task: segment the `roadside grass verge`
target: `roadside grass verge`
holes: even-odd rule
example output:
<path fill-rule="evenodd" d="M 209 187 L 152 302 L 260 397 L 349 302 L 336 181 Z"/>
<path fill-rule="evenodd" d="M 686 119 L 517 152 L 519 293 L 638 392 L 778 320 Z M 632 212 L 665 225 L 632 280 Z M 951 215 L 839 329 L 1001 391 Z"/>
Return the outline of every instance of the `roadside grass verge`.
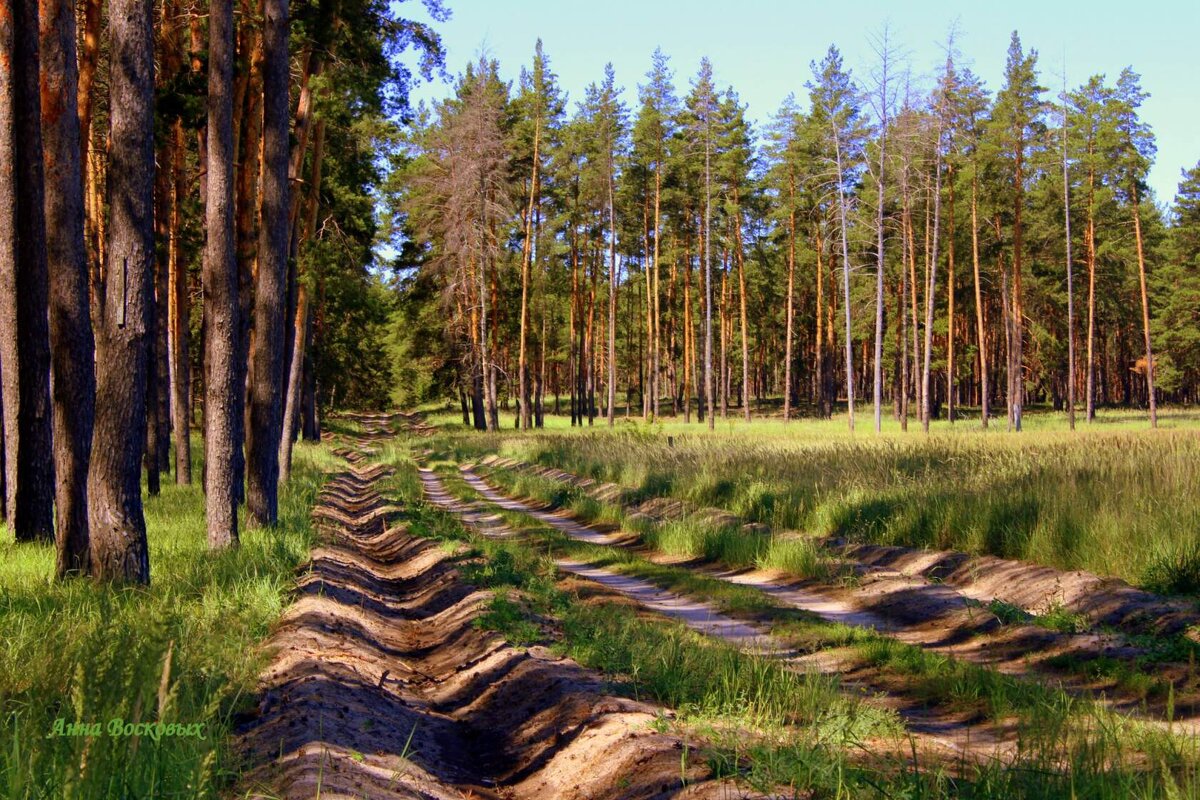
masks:
<path fill-rule="evenodd" d="M 54 548 L 46 544 L 15 544 L 6 531 L 0 541 L 0 713 L 4 725 L 0 751 L 0 795 L 10 798 L 217 797 L 226 791 L 238 765 L 228 746 L 232 718 L 241 703 L 248 701 L 263 660 L 256 650 L 287 603 L 297 567 L 306 561 L 314 539 L 309 515 L 325 471 L 339 464 L 323 446 L 301 443 L 295 448 L 293 478 L 280 492 L 280 525 L 268 530 L 243 530 L 239 548 L 212 555 L 206 545 L 200 464 L 193 465 L 196 482 L 183 488 L 164 478 L 161 495 L 144 499 L 152 570 L 149 588 L 111 588 L 83 580 L 53 582 Z M 112 721 L 203 724 L 203 737 L 109 736 L 108 724 Z M 57 719 L 70 723 L 101 723 L 100 736 L 51 736 Z"/>

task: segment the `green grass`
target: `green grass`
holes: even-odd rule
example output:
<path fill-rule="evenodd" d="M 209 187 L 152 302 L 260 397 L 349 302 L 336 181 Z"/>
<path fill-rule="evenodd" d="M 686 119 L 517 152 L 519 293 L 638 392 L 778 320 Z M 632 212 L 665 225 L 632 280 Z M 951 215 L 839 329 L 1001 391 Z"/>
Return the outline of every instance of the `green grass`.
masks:
<path fill-rule="evenodd" d="M 1155 591 L 1182 595 L 1200 591 L 1200 429 L 1194 412 L 1175 409 L 1163 412 L 1162 429 L 1151 432 L 1137 413 L 1108 413 L 1073 433 L 1065 430 L 1061 414 L 1030 413 L 1025 434 L 1005 434 L 1002 419 L 985 433 L 973 421 L 937 422 L 931 435 L 898 432 L 891 420 L 881 437 L 865 430 L 851 436 L 838 421 L 718 421 L 717 430 L 674 422 L 651 425 L 623 422 L 612 431 L 603 425 L 573 430 L 554 417 L 545 431 L 468 434 L 449 427 L 438 445 L 453 455 L 468 459 L 495 452 L 633 488 L 635 497 L 672 496 L 703 506 L 718 506 L 778 531 L 798 530 L 809 536 L 836 536 L 865 542 L 963 550 L 1116 576 Z"/>
<path fill-rule="evenodd" d="M 113 588 L 82 580 L 52 582 L 54 550 L 45 544 L 15 544 L 7 533 L 0 542 L 0 711 L 4 739 L 0 743 L 0 797 L 15 798 L 216 797 L 226 790 L 238 766 L 228 741 L 233 713 L 249 699 L 264 658 L 255 651 L 286 604 L 297 566 L 306 561 L 313 539 L 309 516 L 324 470 L 337 463 L 322 446 L 298 444 L 292 480 L 280 494 L 280 524 L 272 530 L 244 530 L 239 548 L 214 555 L 206 547 L 201 486 L 179 487 L 165 478 L 160 496 L 145 499 L 151 565 L 150 588 Z M 59 717 L 67 723 L 125 721 L 203 724 L 205 737 L 47 737 Z"/>
<path fill-rule="evenodd" d="M 539 476 L 503 468 L 477 467 L 476 471 L 485 475 L 512 494 L 531 498 L 558 508 L 565 508 L 588 522 L 615 525 L 638 535 L 647 546 L 670 555 L 697 558 L 737 567 L 751 566 L 767 569 L 778 569 L 799 577 L 830 577 L 835 569 L 829 558 L 811 538 L 800 535 L 782 537 L 744 531 L 741 526 L 708 517 L 701 513 L 687 515 L 681 519 L 658 522 L 641 515 L 628 514 L 620 504 L 598 500 L 577 487 Z"/>
<path fill-rule="evenodd" d="M 741 586 L 717 590 L 713 580 L 606 548 L 570 542 L 560 533 L 516 512 L 501 512 L 507 523 L 527 536 L 499 541 L 470 537 L 479 555 L 499 563 L 482 571 L 483 576 L 501 576 L 513 591 L 502 594 L 484 619 L 506 633 L 528 632 L 532 623 L 545 638 L 546 620 L 554 620 L 559 650 L 620 680 L 634 696 L 648 696 L 681 709 L 679 731 L 701 737 L 699 753 L 718 774 L 736 776 L 758 790 L 775 791 L 787 786 L 795 795 L 824 797 L 1131 798 L 1197 796 L 1196 749 L 1193 741 L 1131 722 L 1051 688 L 1025 682 L 864 632 L 793 615 L 774 630 L 792 641 L 807 640 L 810 650 L 854 646 L 867 662 L 892 675 L 909 676 L 914 691 L 932 701 L 1000 716 L 1021 715 L 1021 747 L 1012 762 L 974 763 L 920 762 L 915 769 L 899 748 L 878 745 L 889 737 L 877 710 L 845 705 L 844 694 L 822 712 L 815 705 L 828 700 L 837 682 L 788 670 L 778 661 L 765 673 L 764 660 L 736 653 L 674 623 L 650 621 L 630 609 L 579 602 L 541 581 L 522 577 L 521 563 L 535 570 L 550 570 L 549 554 L 583 559 L 713 601 L 723 608 L 761 613 L 770 601 L 736 596 L 753 591 Z M 452 493 L 468 501 L 477 497 L 450 465 L 438 466 Z M 754 660 L 755 667 L 728 668 L 722 658 Z M 787 693 L 785 681 L 804 680 L 804 692 Z"/>

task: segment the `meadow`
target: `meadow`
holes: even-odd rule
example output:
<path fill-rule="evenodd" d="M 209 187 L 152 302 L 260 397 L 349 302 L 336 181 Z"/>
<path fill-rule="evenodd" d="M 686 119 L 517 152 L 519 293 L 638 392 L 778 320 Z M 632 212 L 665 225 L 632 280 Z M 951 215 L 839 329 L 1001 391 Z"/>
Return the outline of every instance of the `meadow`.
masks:
<path fill-rule="evenodd" d="M 543 431 L 453 434 L 462 421 L 446 413 L 433 417 L 447 432 L 446 446 L 459 458 L 475 458 L 489 451 L 633 488 L 638 498 L 665 496 L 722 508 L 780 531 L 799 531 L 807 536 L 982 553 L 1113 576 L 1162 594 L 1190 594 L 1200 589 L 1200 415 L 1187 409 L 1160 412 L 1160 430 L 1150 431 L 1143 416 L 1132 412 L 1100 412 L 1096 421 L 1069 431 L 1062 413 L 1029 413 L 1022 434 L 1007 433 L 1002 417 L 983 430 L 975 418 L 935 422 L 928 436 L 915 425 L 906 433 L 891 418 L 877 436 L 860 416 L 858 432 L 848 433 L 844 416 L 829 421 L 717 419 L 716 430 L 667 418 L 653 425 L 622 417 L 612 430 L 599 418 L 594 426 L 572 430 L 564 417 L 549 417 Z"/>

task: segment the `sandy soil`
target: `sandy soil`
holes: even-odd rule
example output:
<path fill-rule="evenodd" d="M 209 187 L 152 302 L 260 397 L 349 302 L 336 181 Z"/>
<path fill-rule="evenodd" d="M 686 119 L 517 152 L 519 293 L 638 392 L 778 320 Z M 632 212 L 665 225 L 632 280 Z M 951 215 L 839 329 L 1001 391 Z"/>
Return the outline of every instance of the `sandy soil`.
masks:
<path fill-rule="evenodd" d="M 390 506 L 374 487 L 387 469 L 368 465 L 363 455 L 376 439 L 404 420 L 393 417 L 364 417 L 364 436 L 345 446 L 353 467 L 328 479 L 313 513 L 324 539 L 298 580 L 295 602 L 285 611 L 267 645 L 273 657 L 261 677 L 256 707 L 240 724 L 236 746 L 246 767 L 237 795 L 259 798 L 673 798 L 726 798 L 746 796 L 730 783 L 708 780 L 703 764 L 681 765 L 681 739 L 652 731 L 650 724 L 664 709 L 609 694 L 602 676 L 541 648 L 517 649 L 472 624 L 491 596 L 461 582 L 448 549 L 408 533 L 401 510 Z"/>

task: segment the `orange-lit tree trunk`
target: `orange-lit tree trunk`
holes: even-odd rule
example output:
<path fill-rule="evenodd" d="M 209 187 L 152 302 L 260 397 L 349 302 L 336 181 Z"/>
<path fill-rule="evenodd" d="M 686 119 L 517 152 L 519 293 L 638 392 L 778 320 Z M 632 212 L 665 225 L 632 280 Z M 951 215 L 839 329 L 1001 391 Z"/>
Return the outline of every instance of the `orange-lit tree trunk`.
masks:
<path fill-rule="evenodd" d="M 286 381 L 283 362 L 287 295 L 287 270 L 290 232 L 287 224 L 292 206 L 289 196 L 289 60 L 288 56 L 289 0 L 265 0 L 263 79 L 263 109 L 261 179 L 261 214 L 257 246 L 258 264 L 254 294 L 253 328 L 254 332 L 248 384 L 248 425 L 245 438 L 247 470 L 247 510 L 252 523 L 263 526 L 275 525 L 278 515 L 279 452 Z"/>
<path fill-rule="evenodd" d="M 1138 261 L 1143 333 L 1146 363 L 1146 378 L 1150 421 L 1152 429 L 1157 427 L 1157 411 L 1154 380 L 1154 365 L 1151 341 L 1150 319 L 1143 237 L 1140 216 L 1140 207 L 1138 190 L 1135 183 L 1131 192 L 1136 249 Z"/>
<path fill-rule="evenodd" d="M 50 383 L 50 334 L 47 315 L 48 291 L 39 76 L 39 13 L 37 0 L 17 0 L 0 7 L 0 268 L 0 367 L 2 371 L 8 520 L 17 541 L 53 540 L 54 471 L 50 455 L 52 438 Z"/>
<path fill-rule="evenodd" d="M 45 208 L 47 229 L 55 234 L 47 239 L 47 263 L 49 279 L 49 316 L 53 377 L 53 428 L 56 524 L 56 576 L 90 573 L 87 488 L 95 405 L 94 338 L 91 325 L 87 259 L 84 237 L 83 179 L 81 166 L 76 47 L 75 4 L 69 0 L 41 0 L 40 19 L 42 122 L 45 174 Z"/>

